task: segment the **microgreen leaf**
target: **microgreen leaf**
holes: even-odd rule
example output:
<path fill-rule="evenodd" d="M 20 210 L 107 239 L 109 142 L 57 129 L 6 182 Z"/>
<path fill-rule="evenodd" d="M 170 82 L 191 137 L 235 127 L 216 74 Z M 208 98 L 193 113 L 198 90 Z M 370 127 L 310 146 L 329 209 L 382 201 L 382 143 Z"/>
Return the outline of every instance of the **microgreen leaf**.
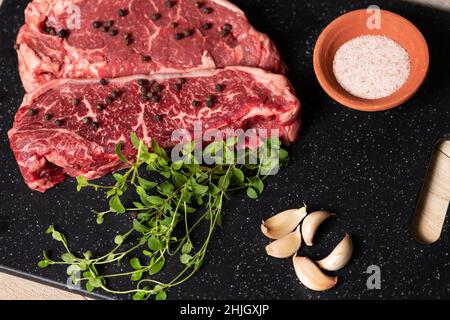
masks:
<path fill-rule="evenodd" d="M 48 260 L 42 260 L 38 262 L 38 267 L 41 268 L 45 268 L 50 264 Z"/>
<path fill-rule="evenodd" d="M 154 275 L 160 272 L 164 266 L 165 265 L 165 261 L 161 259 L 159 259 L 159 260 L 152 264 L 150 268 L 149 273 L 150 275 Z"/>
<path fill-rule="evenodd" d="M 164 201 L 161 197 L 157 196 L 149 196 L 146 198 L 148 202 L 154 205 L 160 205 L 164 203 Z"/>
<path fill-rule="evenodd" d="M 252 199 L 256 199 L 258 198 L 258 194 L 252 187 L 248 187 L 250 188 L 247 188 L 247 196 Z"/>
<path fill-rule="evenodd" d="M 146 190 L 151 189 L 157 186 L 158 184 L 155 182 L 150 181 L 145 179 L 141 177 L 138 177 L 138 181 L 140 186 Z"/>
<path fill-rule="evenodd" d="M 228 175 L 225 175 L 220 177 L 218 185 L 219 187 L 222 191 L 226 191 L 228 188 L 230 184 L 230 179 Z"/>
<path fill-rule="evenodd" d="M 135 218 L 133 221 L 133 226 L 135 230 L 141 233 L 144 233 L 149 231 L 149 228 L 144 225 L 137 220 Z"/>
<path fill-rule="evenodd" d="M 88 281 L 88 282 L 93 288 L 97 288 L 102 286 L 102 284 L 103 284 L 101 279 L 99 278 L 90 278 Z"/>
<path fill-rule="evenodd" d="M 244 182 L 245 178 L 245 176 L 243 172 L 238 168 L 234 167 L 232 171 L 233 176 L 237 183 L 241 183 Z"/>
<path fill-rule="evenodd" d="M 143 272 L 141 271 L 136 271 L 132 274 L 131 279 L 133 281 L 137 281 L 141 279 L 143 275 Z"/>
<path fill-rule="evenodd" d="M 193 248 L 192 242 L 188 241 L 183 245 L 182 249 L 182 253 L 185 254 L 187 254 L 191 252 Z"/>
<path fill-rule="evenodd" d="M 64 253 L 61 255 L 61 259 L 65 262 L 69 263 L 73 263 L 75 260 L 76 259 L 74 255 L 70 253 Z"/>
<path fill-rule="evenodd" d="M 57 241 L 61 241 L 61 242 L 63 241 L 63 237 L 61 233 L 57 231 L 53 231 L 52 234 L 53 239 Z"/>
<path fill-rule="evenodd" d="M 115 235 L 114 242 L 118 245 L 119 245 L 123 243 L 124 239 L 122 235 L 117 235 L 116 237 Z"/>
<path fill-rule="evenodd" d="M 164 181 L 159 187 L 160 192 L 165 195 L 167 196 L 171 196 L 174 191 L 174 185 L 167 181 Z"/>
<path fill-rule="evenodd" d="M 167 295 L 165 291 L 162 291 L 158 292 L 155 298 L 155 300 L 165 300 L 167 299 Z"/>
<path fill-rule="evenodd" d="M 143 291 L 138 291 L 140 292 L 136 292 L 132 297 L 133 300 L 144 300 L 145 298 L 145 292 Z"/>
<path fill-rule="evenodd" d="M 187 264 L 191 261 L 192 257 L 191 255 L 187 254 L 183 254 L 180 256 L 180 260 L 182 264 Z"/>
<path fill-rule="evenodd" d="M 123 162 L 128 163 L 128 161 L 125 157 L 122 152 L 123 142 L 119 142 L 115 147 L 115 152 L 118 158 Z"/>
<path fill-rule="evenodd" d="M 197 195 L 201 195 L 205 194 L 208 190 L 209 189 L 208 186 L 200 184 L 194 179 L 191 179 L 190 182 L 191 188 L 192 186 L 192 191 Z"/>
<path fill-rule="evenodd" d="M 114 212 L 119 214 L 123 214 L 125 212 L 125 208 L 122 203 L 119 197 L 117 196 L 112 197 L 109 202 L 110 210 Z"/>
<path fill-rule="evenodd" d="M 86 178 L 83 176 L 79 176 L 75 179 L 77 179 L 77 191 L 79 191 L 84 187 L 88 186 L 88 182 Z"/>
<path fill-rule="evenodd" d="M 151 250 L 156 251 L 161 250 L 163 247 L 162 243 L 160 241 L 157 237 L 153 236 L 149 239 L 148 244 L 148 246 Z"/>
<path fill-rule="evenodd" d="M 135 132 L 132 132 L 130 135 L 130 139 L 132 143 L 134 148 L 138 151 L 140 146 L 141 150 L 141 152 L 148 153 L 148 149 L 146 145 L 142 142 L 141 144 L 141 141 L 137 136 Z"/>
<path fill-rule="evenodd" d="M 140 262 L 138 258 L 136 257 L 135 257 L 130 260 L 130 264 L 133 269 L 141 269 L 142 267 Z"/>

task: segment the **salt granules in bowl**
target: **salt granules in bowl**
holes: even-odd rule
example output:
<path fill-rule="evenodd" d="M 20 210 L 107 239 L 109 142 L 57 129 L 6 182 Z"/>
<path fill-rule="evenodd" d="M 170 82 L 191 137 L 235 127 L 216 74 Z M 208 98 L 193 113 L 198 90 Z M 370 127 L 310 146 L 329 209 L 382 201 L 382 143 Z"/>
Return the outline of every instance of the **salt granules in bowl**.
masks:
<path fill-rule="evenodd" d="M 355 38 L 343 44 L 336 52 L 333 63 L 333 71 L 337 81 L 348 92 L 357 97 L 365 99 L 378 99 L 388 97 L 401 88 L 407 80 L 410 74 L 410 59 L 408 54 L 405 49 L 396 42 L 386 36 L 378 35 L 364 35 Z"/>
<path fill-rule="evenodd" d="M 425 80 L 429 65 L 429 53 L 426 41 L 420 31 L 409 21 L 400 15 L 384 10 L 377 10 L 374 14 L 373 10 L 360 9 L 348 12 L 332 21 L 321 33 L 315 45 L 313 59 L 314 69 L 317 79 L 324 90 L 331 98 L 343 105 L 353 109 L 372 112 L 388 110 L 404 103 L 416 93 Z M 375 27 L 368 22 L 373 21 L 375 15 L 381 23 Z"/>

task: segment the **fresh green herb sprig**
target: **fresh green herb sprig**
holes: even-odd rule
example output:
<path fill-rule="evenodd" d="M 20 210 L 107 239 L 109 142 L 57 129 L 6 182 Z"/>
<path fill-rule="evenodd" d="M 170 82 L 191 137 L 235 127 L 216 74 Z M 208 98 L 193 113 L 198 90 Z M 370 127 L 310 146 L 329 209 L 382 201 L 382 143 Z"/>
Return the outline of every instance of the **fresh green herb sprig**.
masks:
<path fill-rule="evenodd" d="M 94 259 L 91 250 L 78 255 L 71 251 L 65 236 L 51 225 L 47 230 L 54 240 L 61 242 L 65 250 L 58 261 L 50 259 L 44 250 L 44 259 L 37 263 L 39 267 L 44 268 L 50 265 L 66 265 L 68 274 L 74 284 L 84 283 L 86 289 L 90 292 L 98 288 L 113 294 L 133 294 L 133 299 L 142 300 L 154 297 L 158 300 L 166 299 L 168 290 L 172 287 L 182 284 L 194 275 L 202 265 L 215 226 L 221 225 L 223 201 L 234 191 L 245 189 L 249 198 L 257 198 L 264 191 L 264 180 L 276 166 L 285 164 L 288 159 L 288 153 L 280 147 L 280 142 L 276 139 L 268 139 L 261 148 L 257 160 L 249 161 L 255 155 L 247 148 L 243 154 L 238 155 L 235 151 L 237 140 L 233 139 L 211 143 L 203 151 L 214 156 L 215 164 L 208 166 L 202 165 L 195 161 L 195 145 L 192 141 L 183 147 L 184 161 L 173 162 L 164 149 L 152 140 L 152 151 L 132 132 L 130 139 L 137 154 L 133 163 L 122 154 L 122 142 L 116 146 L 115 151 L 120 160 L 128 164 L 129 168 L 123 174 L 117 173 L 113 174 L 116 184 L 107 186 L 92 183 L 82 176 L 77 178 L 77 191 L 88 187 L 97 190 L 104 190 L 109 203 L 109 209 L 102 212 L 95 212 L 98 224 L 103 223 L 104 215 L 132 213 L 134 217 L 132 227 L 128 232 L 114 236 L 114 248 L 104 255 Z M 182 266 L 181 271 L 168 282 L 159 281 L 154 278 L 164 267 L 169 258 L 177 255 Z M 122 291 L 113 289 L 108 286 L 108 280 L 116 277 L 128 277 L 137 283 L 132 289 Z M 124 259 L 128 260 L 131 267 L 130 271 L 112 274 L 103 274 L 98 271 L 104 266 L 119 263 Z M 202 243 L 192 243 L 191 234 L 203 224 L 208 227 Z M 155 182 L 141 176 L 139 170 L 144 165 L 148 171 L 161 175 L 163 182 Z M 136 197 L 132 207 L 125 207 L 121 198 L 128 190 L 134 190 Z M 238 157 L 244 157 L 244 161 L 239 161 Z"/>

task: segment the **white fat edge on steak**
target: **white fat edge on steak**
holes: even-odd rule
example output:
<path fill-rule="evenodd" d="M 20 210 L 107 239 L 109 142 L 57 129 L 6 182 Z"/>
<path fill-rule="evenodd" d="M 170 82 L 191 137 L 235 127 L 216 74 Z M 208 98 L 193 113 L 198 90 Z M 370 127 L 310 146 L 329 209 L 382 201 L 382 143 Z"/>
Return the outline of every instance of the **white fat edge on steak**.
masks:
<path fill-rule="evenodd" d="M 155 80 L 161 82 L 172 79 L 185 78 L 201 78 L 214 76 L 221 72 L 228 70 L 235 70 L 244 72 L 253 76 L 256 80 L 270 89 L 270 91 L 277 95 L 283 96 L 287 101 L 294 104 L 299 102 L 293 91 L 289 81 L 285 76 L 271 73 L 262 69 L 250 67 L 236 66 L 234 67 L 227 67 L 223 69 L 204 69 L 196 70 L 186 73 L 169 73 L 145 75 L 140 74 L 110 79 L 107 79 L 109 83 L 120 85 L 140 79 Z M 25 94 L 22 105 L 31 104 L 33 100 L 50 90 L 56 87 L 66 84 L 75 84 L 79 85 L 88 84 L 97 84 L 99 79 L 54 79 L 44 84 L 32 92 Z"/>

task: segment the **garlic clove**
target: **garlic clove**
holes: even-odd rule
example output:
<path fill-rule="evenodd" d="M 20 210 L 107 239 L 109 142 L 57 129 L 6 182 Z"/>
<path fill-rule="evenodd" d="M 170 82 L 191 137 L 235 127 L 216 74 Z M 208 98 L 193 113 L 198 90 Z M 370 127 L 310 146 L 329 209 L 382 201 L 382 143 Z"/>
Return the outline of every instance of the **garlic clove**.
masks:
<path fill-rule="evenodd" d="M 303 220 L 301 232 L 304 240 L 307 246 L 312 246 L 313 244 L 313 239 L 316 232 L 321 223 L 334 214 L 332 214 L 327 211 L 316 211 L 307 215 Z"/>
<path fill-rule="evenodd" d="M 284 211 L 273 216 L 267 220 L 262 222 L 261 229 L 262 233 L 267 237 L 271 239 L 279 239 L 285 236 L 293 231 L 300 223 L 307 214 L 306 210 L 306 206 L 298 209 L 292 209 Z"/>
<path fill-rule="evenodd" d="M 350 261 L 353 251 L 353 244 L 350 236 L 347 233 L 341 241 L 333 250 L 328 256 L 321 260 L 316 262 L 322 269 L 330 271 L 336 271 L 344 267 Z"/>
<path fill-rule="evenodd" d="M 311 259 L 305 257 L 293 256 L 293 262 L 295 271 L 298 278 L 301 282 L 304 285 L 308 288 L 315 291 L 324 291 L 333 288 L 337 283 L 337 277 L 332 277 L 325 274 L 322 271 Z"/>
<path fill-rule="evenodd" d="M 299 249 L 301 245 L 301 239 L 300 226 L 298 226 L 296 230 L 283 237 L 279 239 L 274 241 L 266 246 L 266 251 L 268 255 L 277 258 L 286 258 L 291 256 L 295 254 Z"/>

